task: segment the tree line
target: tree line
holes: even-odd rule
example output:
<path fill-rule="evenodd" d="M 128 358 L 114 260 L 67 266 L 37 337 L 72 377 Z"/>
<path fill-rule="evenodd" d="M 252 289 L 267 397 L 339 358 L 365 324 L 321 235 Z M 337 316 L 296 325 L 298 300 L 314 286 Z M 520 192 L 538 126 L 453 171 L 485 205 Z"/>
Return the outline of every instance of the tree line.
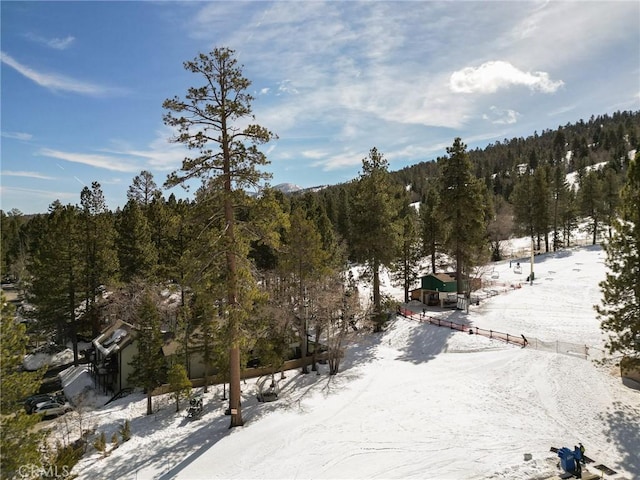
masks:
<path fill-rule="evenodd" d="M 405 302 L 420 273 L 419 260 L 428 257 L 431 271 L 454 270 L 460 293 L 478 265 L 503 258 L 502 243 L 513 234 L 530 236 L 539 250 L 549 251 L 569 246 L 578 224 L 589 230 L 594 245 L 602 235 L 612 239 L 620 228 L 621 190 L 633 162 L 628 154 L 639 146 L 640 114 L 625 112 L 597 117 L 524 139 L 504 140 L 481 150 L 469 151 L 461 138 L 454 139 L 445 156 L 391 173 L 383 153 L 374 146 L 362 160 L 362 169 L 354 181 L 321 189 L 287 195 L 268 186 L 268 160 L 259 147 L 275 138 L 275 134 L 252 122 L 250 85 L 230 48 L 218 48 L 183 64 L 202 84 L 164 102 L 164 122 L 177 131 L 173 141 L 183 144 L 193 153 L 160 187 L 149 171 L 143 171 L 132 180 L 124 207 L 110 211 L 98 182 L 82 189 L 78 205 L 53 202 L 47 213 L 27 218 L 17 211 L 2 212 L 2 272 L 14 277 L 32 309 L 31 335 L 73 343 L 74 361 L 79 362 L 78 338 L 94 338 L 111 318 L 120 318 L 140 327 L 140 353 L 136 360 L 136 379 L 148 391 L 167 378 L 157 364 L 161 330 L 170 330 L 182 345 L 173 362 L 188 368 L 189 351 L 200 350 L 207 365 L 228 376 L 230 427 L 243 425 L 240 397 L 240 374 L 250 354 L 277 370 L 286 357 L 289 346 L 297 341 L 305 358 L 310 337 L 316 346 L 323 340 L 329 351 L 330 374 L 337 374 L 346 333 L 360 324 L 381 332 L 395 299 L 384 298 L 380 290 L 380 272 L 386 267 L 403 290 Z M 371 299 L 361 299 L 352 274 L 353 264 L 362 265 L 373 286 Z M 164 198 L 163 187 L 197 185 L 192 199 Z M 168 308 L 160 292 L 168 289 L 179 294 L 179 304 Z M 567 181 L 569 172 L 575 174 L 575 183 Z"/>

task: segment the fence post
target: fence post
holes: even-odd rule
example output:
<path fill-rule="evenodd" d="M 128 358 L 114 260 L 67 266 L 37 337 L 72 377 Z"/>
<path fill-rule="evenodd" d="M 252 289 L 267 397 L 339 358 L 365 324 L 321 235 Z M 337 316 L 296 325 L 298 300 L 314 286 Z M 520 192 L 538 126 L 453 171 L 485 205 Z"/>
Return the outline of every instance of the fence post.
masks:
<path fill-rule="evenodd" d="M 508 345 L 509 343 L 509 335 L 507 332 L 506 337 L 506 341 Z"/>
<path fill-rule="evenodd" d="M 489 338 L 492 339 L 492 330 L 489 330 L 490 334 Z"/>

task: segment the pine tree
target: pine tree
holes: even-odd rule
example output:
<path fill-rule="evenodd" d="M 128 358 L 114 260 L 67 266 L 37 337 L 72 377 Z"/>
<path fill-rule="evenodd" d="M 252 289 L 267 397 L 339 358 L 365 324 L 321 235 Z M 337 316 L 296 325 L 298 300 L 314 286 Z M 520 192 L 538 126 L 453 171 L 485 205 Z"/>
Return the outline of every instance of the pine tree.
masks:
<path fill-rule="evenodd" d="M 404 302 L 410 302 L 409 296 L 410 288 L 418 278 L 419 272 L 419 262 L 422 257 L 422 253 L 421 242 L 419 232 L 419 218 L 417 213 L 413 207 L 406 205 L 404 209 L 400 220 L 402 229 L 401 236 L 400 255 L 392 264 L 391 269 L 393 281 L 402 286 L 404 294 Z"/>
<path fill-rule="evenodd" d="M 557 164 L 552 171 L 552 178 L 550 184 L 552 203 L 551 224 L 553 232 L 552 243 L 553 252 L 562 246 L 561 234 L 562 228 L 562 220 L 563 214 L 567 207 L 567 203 L 569 188 L 566 180 L 565 167 L 561 164 Z"/>
<path fill-rule="evenodd" d="M 384 266 L 390 266 L 393 260 L 397 257 L 400 239 L 400 229 L 398 218 L 401 206 L 399 200 L 401 196 L 399 186 L 393 184 L 388 171 L 388 162 L 375 147 L 370 150 L 368 157 L 362 160 L 362 170 L 356 185 L 352 206 L 352 233 L 351 242 L 354 256 L 356 261 L 366 263 L 368 271 L 373 279 L 373 316 L 375 332 L 381 331 L 386 317 L 382 311 L 382 299 L 380 291 L 380 269 Z"/>
<path fill-rule="evenodd" d="M 551 197 L 549 182 L 547 176 L 547 168 L 544 166 L 539 166 L 534 172 L 533 177 L 531 202 L 534 227 L 537 243 L 537 250 L 541 250 L 540 240 L 543 236 L 545 243 L 545 252 L 549 252 L 549 242 L 548 235 L 550 223 L 550 211 L 549 204 Z"/>
<path fill-rule="evenodd" d="M 131 363 L 134 369 L 130 375 L 128 381 L 137 386 L 144 388 L 147 395 L 147 415 L 151 415 L 153 411 L 152 404 L 152 391 L 162 383 L 166 377 L 165 360 L 162 352 L 163 340 L 161 328 L 159 311 L 150 294 L 145 291 L 139 305 L 136 309 L 137 323 L 137 341 L 138 351 L 134 356 Z"/>
<path fill-rule="evenodd" d="M 601 222 L 604 215 L 604 199 L 601 180 L 600 180 L 598 171 L 592 170 L 584 175 L 580 182 L 580 188 L 578 192 L 578 199 L 580 211 L 583 216 L 588 218 L 588 225 L 586 227 L 592 236 L 592 244 L 595 245 L 602 228 Z"/>
<path fill-rule="evenodd" d="M 619 217 L 613 221 L 613 235 L 605 244 L 608 272 L 604 281 L 600 285 L 603 295 L 602 304 L 595 307 L 601 321 L 601 328 L 609 334 L 607 346 L 610 353 L 619 353 L 626 356 L 626 366 L 640 368 L 640 194 L 640 153 L 636 155 L 629 165 L 626 183 L 621 191 Z"/>
<path fill-rule="evenodd" d="M 13 281 L 19 281 L 26 275 L 27 249 L 28 247 L 25 229 L 26 221 L 21 211 L 17 209 L 12 209 L 7 216 L 1 209 L 0 212 L 0 234 L 1 238 L 0 259 L 0 271 L 5 277 L 11 276 Z"/>
<path fill-rule="evenodd" d="M 612 227 L 616 217 L 618 208 L 620 187 L 618 175 L 613 168 L 607 167 L 604 172 L 602 180 L 603 208 L 603 220 L 606 224 L 608 228 L 608 238 L 611 238 L 612 234 Z"/>
<path fill-rule="evenodd" d="M 115 244 L 115 238 L 116 234 L 112 216 L 107 208 L 103 192 L 98 182 L 93 182 L 90 188 L 84 187 L 80 194 L 81 202 L 83 261 L 84 262 L 82 275 L 84 284 L 84 313 L 83 318 L 90 328 L 90 333 L 95 337 L 99 333 L 101 320 L 98 304 L 102 288 L 113 279 L 118 269 L 118 262 Z"/>
<path fill-rule="evenodd" d="M 442 241 L 441 213 L 440 214 L 438 197 L 439 193 L 438 189 L 434 181 L 429 181 L 426 186 L 423 198 L 420 204 L 420 213 L 421 233 L 423 254 L 430 257 L 431 261 L 431 269 L 432 273 L 436 273 L 437 269 L 436 261 L 438 249 Z"/>
<path fill-rule="evenodd" d="M 501 196 L 495 194 L 493 203 L 494 205 L 495 214 L 487 226 L 488 236 L 491 243 L 492 261 L 497 261 L 502 260 L 503 253 L 502 248 L 503 241 L 509 239 L 513 232 L 513 210 L 511 205 Z"/>
<path fill-rule="evenodd" d="M 80 327 L 78 320 L 78 307 L 83 299 L 86 285 L 83 279 L 82 248 L 82 235 L 80 214 L 77 208 L 70 205 L 64 206 L 57 201 L 50 206 L 50 212 L 37 235 L 33 236 L 30 248 L 32 253 L 29 268 L 33 278 L 29 291 L 31 302 L 35 308 L 34 315 L 37 320 L 37 328 L 41 333 L 50 332 L 53 327 L 56 332 L 56 340 L 60 343 L 68 339 L 72 340 L 74 355 L 74 364 L 78 364 L 77 334 Z"/>
<path fill-rule="evenodd" d="M 570 247 L 572 233 L 577 229 L 579 218 L 579 211 L 577 203 L 577 194 L 575 188 L 570 188 L 567 192 L 566 200 L 562 215 L 563 229 L 563 240 L 566 247 Z"/>
<path fill-rule="evenodd" d="M 131 429 L 129 420 L 127 419 L 120 427 L 119 432 L 121 436 L 122 440 L 122 442 L 126 442 L 131 439 Z"/>
<path fill-rule="evenodd" d="M 309 289 L 309 283 L 319 278 L 328 271 L 329 256 L 323 248 L 321 236 L 315 223 L 306 217 L 302 207 L 298 207 L 292 212 L 290 220 L 290 228 L 285 243 L 285 248 L 279 262 L 284 281 L 290 278 L 295 286 L 291 292 L 292 304 L 284 307 L 294 310 L 299 336 L 302 358 L 307 358 L 307 345 L 309 318 L 308 306 L 314 293 Z M 302 367 L 302 373 L 308 373 L 308 367 L 305 362 Z"/>
<path fill-rule="evenodd" d="M 533 208 L 533 176 L 527 172 L 519 177 L 516 183 L 509 199 L 513 206 L 514 212 L 514 219 L 518 232 L 529 236 L 533 241 L 535 238 L 535 220 Z"/>
<path fill-rule="evenodd" d="M 148 206 L 156 195 L 160 193 L 160 192 L 153 178 L 153 174 L 149 171 L 143 170 L 140 174 L 133 178 L 133 183 L 128 189 L 127 194 L 127 198 L 136 202 L 144 207 Z"/>
<path fill-rule="evenodd" d="M 157 250 L 151 240 L 151 232 L 146 218 L 137 202 L 133 200 L 129 200 L 121 212 L 117 226 L 118 236 L 116 242 L 120 267 L 119 271 L 121 280 L 126 283 L 136 278 L 147 279 L 153 276 L 157 263 Z"/>
<path fill-rule="evenodd" d="M 95 449 L 102 453 L 103 458 L 106 457 L 107 453 L 106 446 L 106 435 L 104 431 L 103 430 L 94 441 L 93 445 Z"/>
<path fill-rule="evenodd" d="M 452 146 L 447 148 L 448 157 L 439 161 L 441 173 L 441 184 L 439 208 L 442 213 L 443 225 L 445 233 L 445 247 L 455 260 L 457 288 L 459 294 L 465 290 L 463 281 L 464 277 L 482 258 L 481 252 L 486 249 L 487 235 L 486 224 L 490 217 L 488 200 L 480 182 L 472 173 L 473 169 L 466 150 L 466 146 L 460 138 L 456 138 Z"/>
<path fill-rule="evenodd" d="M 194 328 L 194 332 L 189 339 L 195 349 L 201 352 L 203 362 L 205 367 L 204 378 L 204 392 L 207 393 L 210 382 L 211 370 L 217 361 L 216 356 L 216 344 L 221 343 L 221 335 L 219 335 L 221 317 L 212 297 L 211 293 L 211 288 L 207 285 L 201 285 L 205 282 L 197 282 L 201 284 L 195 286 L 193 294 L 190 298 L 190 306 L 189 311 L 191 315 L 191 322 Z M 217 296 L 222 299 L 223 295 L 221 291 Z"/>
<path fill-rule="evenodd" d="M 167 377 L 168 377 L 168 382 L 171 388 L 171 398 L 175 399 L 176 403 L 176 412 L 179 412 L 180 408 L 180 400 L 189 397 L 191 392 L 192 386 L 191 382 L 188 377 L 187 371 L 183 365 L 179 363 L 174 363 L 169 369 Z"/>
<path fill-rule="evenodd" d="M 40 419 L 37 415 L 27 415 L 22 408 L 22 400 L 27 396 L 36 393 L 45 370 L 28 373 L 21 369 L 26 348 L 27 338 L 24 325 L 15 322 L 13 306 L 6 301 L 4 294 L 0 293 L 0 306 L 1 310 L 0 321 L 0 377 L 2 381 L 2 394 L 0 398 L 0 452 L 0 471 L 3 479 L 15 478 L 19 477 L 19 468 L 23 465 L 42 465 L 40 448 L 46 440 L 47 430 L 35 428 Z"/>
<path fill-rule="evenodd" d="M 173 172 L 168 181 L 167 185 L 177 185 L 198 177 L 205 180 L 204 189 L 218 193 L 216 197 L 221 199 L 224 216 L 223 240 L 218 244 L 225 257 L 226 307 L 231 335 L 230 354 L 230 399 L 231 427 L 243 425 L 240 401 L 240 359 L 241 325 L 248 317 L 253 305 L 252 295 L 256 284 L 248 264 L 248 240 L 243 238 L 238 230 L 237 209 L 245 198 L 244 188 L 254 187 L 269 176 L 260 171 L 259 167 L 268 163 L 265 155 L 258 150 L 258 145 L 268 142 L 275 136 L 266 129 L 256 124 L 242 125 L 247 119 L 252 119 L 251 104 L 253 98 L 247 91 L 251 82 L 244 77 L 232 50 L 225 48 L 217 48 L 208 55 L 202 53 L 192 61 L 185 62 L 184 67 L 191 72 L 202 76 L 205 83 L 201 88 L 189 88 L 184 100 L 177 97 L 165 100 L 163 107 L 167 112 L 163 118 L 165 124 L 178 128 L 178 134 L 175 140 L 200 153 L 196 158 L 184 158 L 180 172 Z"/>
<path fill-rule="evenodd" d="M 119 440 L 118 435 L 115 431 L 112 435 L 111 440 L 111 447 L 112 451 L 118 448 L 119 446 Z"/>

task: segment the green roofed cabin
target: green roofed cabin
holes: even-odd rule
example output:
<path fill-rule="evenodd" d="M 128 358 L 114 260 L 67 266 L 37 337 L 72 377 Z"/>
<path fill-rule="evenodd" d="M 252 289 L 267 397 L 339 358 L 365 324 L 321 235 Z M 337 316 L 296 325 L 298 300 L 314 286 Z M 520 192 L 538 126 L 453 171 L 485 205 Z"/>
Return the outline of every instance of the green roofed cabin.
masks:
<path fill-rule="evenodd" d="M 456 302 L 457 296 L 457 283 L 455 278 L 456 272 L 449 272 L 447 273 L 431 273 L 421 277 L 421 284 L 420 288 L 411 291 L 411 298 L 419 301 L 427 305 L 442 305 L 441 300 L 448 302 Z M 472 279 L 472 283 L 475 288 L 480 288 L 475 284 L 480 282 L 476 279 Z"/>

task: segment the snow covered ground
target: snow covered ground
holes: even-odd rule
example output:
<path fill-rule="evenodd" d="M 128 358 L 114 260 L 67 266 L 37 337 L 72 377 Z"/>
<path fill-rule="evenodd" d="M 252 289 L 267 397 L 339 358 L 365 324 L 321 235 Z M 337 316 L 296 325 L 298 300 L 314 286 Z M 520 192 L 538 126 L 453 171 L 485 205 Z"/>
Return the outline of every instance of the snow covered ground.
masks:
<path fill-rule="evenodd" d="M 557 473 L 555 456 L 548 448 L 584 444 L 587 455 L 619 472 L 610 478 L 640 479 L 640 392 L 623 386 L 613 363 L 598 364 L 581 358 L 520 347 L 399 317 L 391 322 L 384 334 L 354 332 L 339 375 L 330 378 L 323 364 L 319 375 L 290 372 L 279 382 L 281 393 L 278 402 L 258 403 L 254 381 L 243 385 L 243 427 L 229 430 L 221 386 L 205 394 L 205 413 L 200 419 L 189 421 L 166 396 L 155 398 L 157 413 L 145 417 L 146 401 L 142 394 L 131 395 L 99 409 L 85 408 L 83 423 L 110 437 L 129 418 L 133 437 L 103 458 L 92 448 L 73 471 L 81 479 L 274 479 L 303 478 L 326 479 L 412 478 L 429 479 L 546 479 Z M 524 282 L 530 266 L 522 264 L 522 274 L 515 274 L 507 261 L 493 264 L 487 273 L 493 281 L 522 284 L 520 289 L 504 288 L 504 293 L 472 306 L 469 315 L 459 311 L 436 313 L 470 325 L 543 339 L 584 343 L 601 350 L 603 338 L 592 306 L 600 301 L 598 282 L 605 278 L 604 251 L 594 246 L 536 256 L 534 284 Z M 62 436 L 79 414 L 75 413 L 57 421 L 57 433 Z M 67 391 L 77 382 L 86 382 L 87 374 L 67 372 Z M 400 293 L 387 285 L 388 290 L 401 300 Z"/>

